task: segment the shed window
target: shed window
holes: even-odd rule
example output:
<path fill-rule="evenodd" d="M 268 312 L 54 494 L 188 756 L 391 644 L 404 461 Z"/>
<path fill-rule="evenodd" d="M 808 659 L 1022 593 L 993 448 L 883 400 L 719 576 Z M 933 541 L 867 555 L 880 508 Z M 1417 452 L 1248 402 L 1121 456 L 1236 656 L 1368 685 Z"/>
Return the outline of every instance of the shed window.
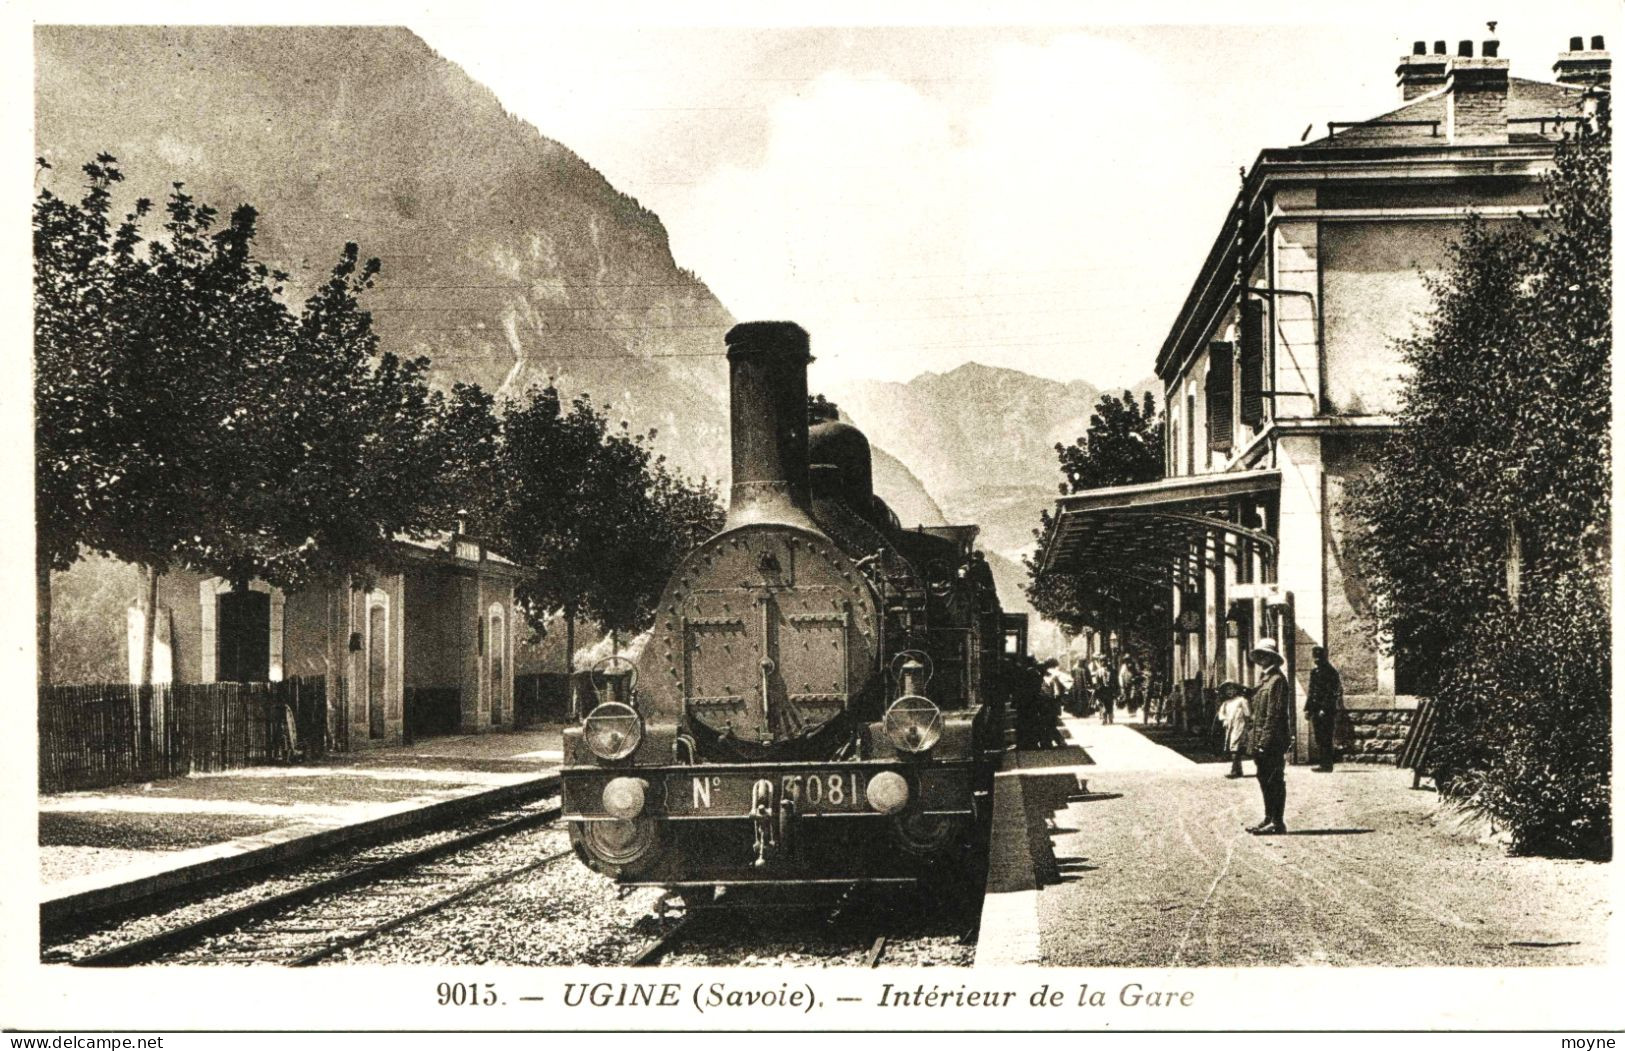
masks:
<path fill-rule="evenodd" d="M 1210 450 L 1227 453 L 1233 446 L 1233 404 L 1234 400 L 1232 367 L 1233 345 L 1228 342 L 1213 342 L 1209 349 L 1209 369 L 1206 380 L 1208 443 Z"/>
<path fill-rule="evenodd" d="M 1243 423 L 1255 426 L 1263 422 L 1263 368 L 1264 318 L 1263 305 L 1255 299 L 1248 299 L 1243 302 L 1240 330 L 1240 417 Z"/>

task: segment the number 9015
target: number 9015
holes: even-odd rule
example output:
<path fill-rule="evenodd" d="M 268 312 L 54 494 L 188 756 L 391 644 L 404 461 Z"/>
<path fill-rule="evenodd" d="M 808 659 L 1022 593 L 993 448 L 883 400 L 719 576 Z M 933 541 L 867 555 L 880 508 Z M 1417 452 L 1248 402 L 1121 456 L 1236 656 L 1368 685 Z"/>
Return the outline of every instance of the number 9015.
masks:
<path fill-rule="evenodd" d="M 499 1002 L 494 983 L 482 983 L 442 982 L 436 986 L 437 1004 L 441 1006 L 491 1006 Z"/>

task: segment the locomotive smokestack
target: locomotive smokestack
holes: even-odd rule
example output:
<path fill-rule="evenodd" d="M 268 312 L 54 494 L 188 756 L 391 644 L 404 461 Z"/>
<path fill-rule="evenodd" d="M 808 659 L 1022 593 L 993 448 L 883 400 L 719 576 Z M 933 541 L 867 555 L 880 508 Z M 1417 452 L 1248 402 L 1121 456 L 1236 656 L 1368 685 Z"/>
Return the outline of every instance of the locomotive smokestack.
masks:
<path fill-rule="evenodd" d="M 730 371 L 732 483 L 726 528 L 762 522 L 789 524 L 817 531 L 807 511 L 809 497 L 807 397 L 807 367 L 811 360 L 808 334 L 792 322 L 749 322 L 734 326 L 725 336 Z"/>

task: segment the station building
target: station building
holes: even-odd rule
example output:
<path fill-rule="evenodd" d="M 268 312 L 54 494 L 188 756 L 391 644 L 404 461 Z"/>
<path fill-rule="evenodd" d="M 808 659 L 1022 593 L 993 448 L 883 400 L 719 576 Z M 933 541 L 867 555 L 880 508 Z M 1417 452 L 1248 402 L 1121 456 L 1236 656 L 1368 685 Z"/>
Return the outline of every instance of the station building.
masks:
<path fill-rule="evenodd" d="M 1496 224 L 1541 211 L 1541 179 L 1563 134 L 1593 116 L 1611 77 L 1602 37 L 1576 38 L 1557 56 L 1552 83 L 1512 77 L 1496 41 L 1462 41 L 1450 55 L 1444 42 L 1417 42 L 1396 68 L 1401 106 L 1366 121 L 1329 123 L 1327 136 L 1289 148 L 1263 150 L 1248 171 L 1155 361 L 1165 398 L 1165 477 L 1157 482 L 1082 492 L 1062 498 L 1039 564 L 1049 572 L 1089 565 L 1166 585 L 1173 594 L 1163 672 L 1186 697 L 1209 697 L 1219 681 L 1255 681 L 1247 655 L 1255 638 L 1280 638 L 1299 703 L 1297 760 L 1305 761 L 1310 737 L 1302 713 L 1313 646 L 1324 645 L 1342 674 L 1349 720 L 1341 731 L 1349 758 L 1382 758 L 1396 747 L 1415 704 L 1413 670 L 1389 656 L 1366 589 L 1348 556 L 1344 495 L 1394 421 L 1406 373 L 1396 342 L 1413 334 L 1431 308 L 1426 276 L 1439 273 L 1470 214 Z"/>

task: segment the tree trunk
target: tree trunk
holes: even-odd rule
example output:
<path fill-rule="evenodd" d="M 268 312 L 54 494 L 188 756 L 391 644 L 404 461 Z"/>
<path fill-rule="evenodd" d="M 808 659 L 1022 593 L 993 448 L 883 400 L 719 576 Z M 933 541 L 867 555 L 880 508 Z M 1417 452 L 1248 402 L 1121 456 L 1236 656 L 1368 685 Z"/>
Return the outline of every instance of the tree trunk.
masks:
<path fill-rule="evenodd" d="M 565 611 L 566 627 L 566 647 L 565 662 L 566 668 L 565 673 L 568 677 L 574 673 L 575 635 L 575 612 L 573 608 L 566 607 Z"/>
<path fill-rule="evenodd" d="M 37 681 L 40 686 L 50 686 L 52 679 L 51 642 L 52 595 L 50 578 L 51 570 L 49 559 L 42 554 L 36 554 L 36 615 Z"/>
<path fill-rule="evenodd" d="M 153 758 L 152 709 L 152 686 L 153 654 L 156 630 L 157 593 L 160 574 L 154 567 L 146 570 L 147 584 L 143 616 L 143 633 L 138 692 L 138 730 L 139 736 L 137 753 L 144 761 L 144 765 L 150 765 Z"/>
<path fill-rule="evenodd" d="M 156 617 L 157 595 L 160 573 L 154 569 L 148 569 L 145 574 L 147 585 L 144 606 L 144 627 L 139 676 L 139 685 L 149 686 L 152 680 L 154 643 L 156 631 Z"/>

